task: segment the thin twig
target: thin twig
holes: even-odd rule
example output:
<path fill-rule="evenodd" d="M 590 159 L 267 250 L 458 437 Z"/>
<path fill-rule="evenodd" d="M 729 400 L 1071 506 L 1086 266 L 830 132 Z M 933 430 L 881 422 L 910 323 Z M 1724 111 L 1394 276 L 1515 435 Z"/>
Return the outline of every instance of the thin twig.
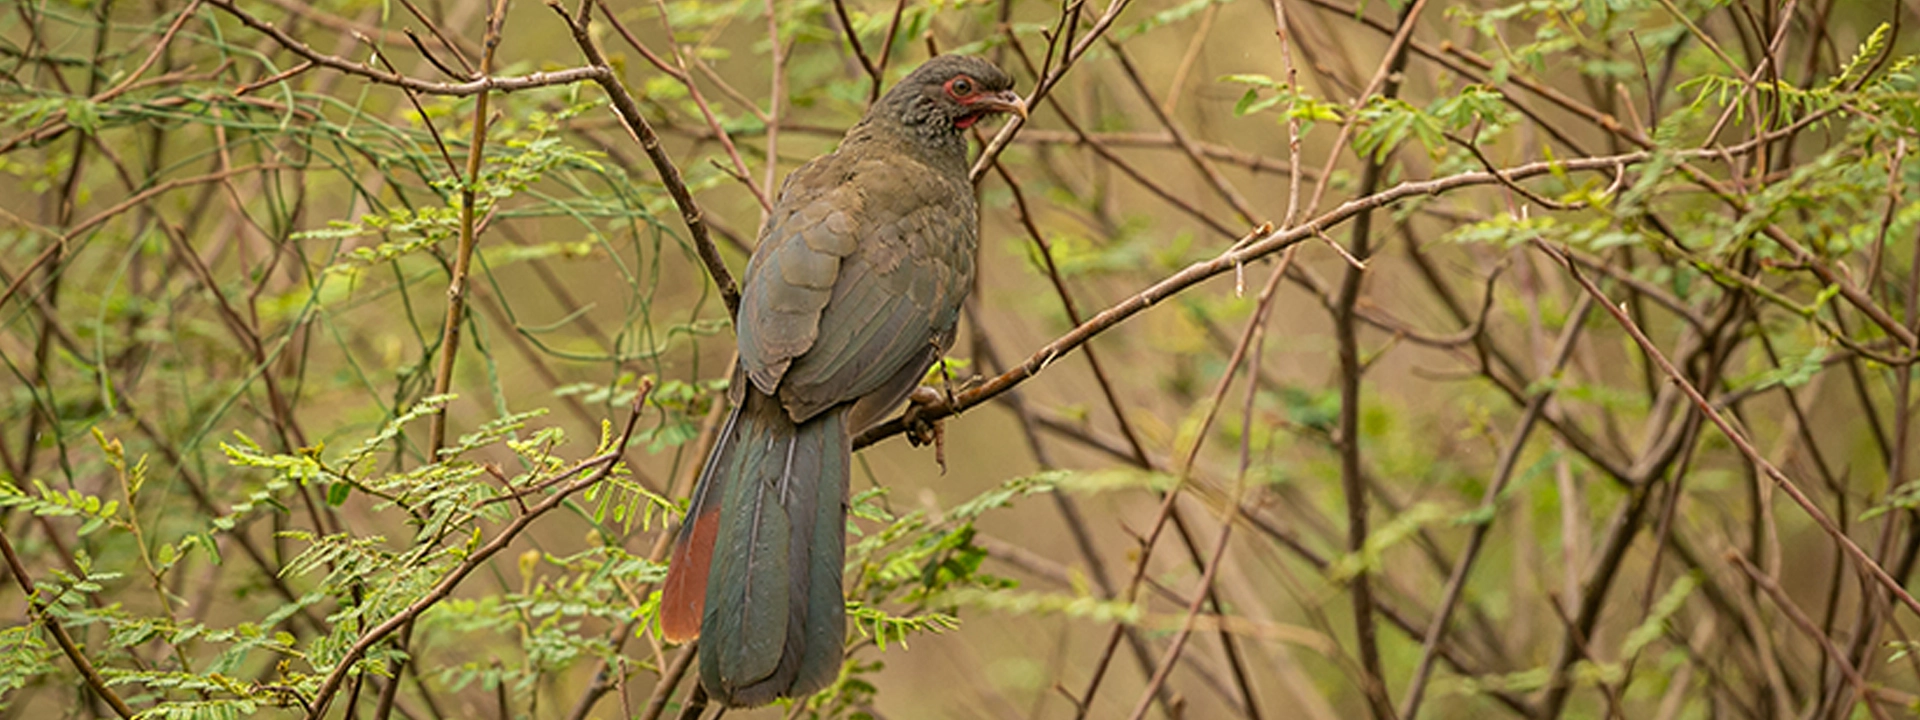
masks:
<path fill-rule="evenodd" d="M 270 37 L 286 49 L 317 65 L 382 84 L 407 88 L 423 94 L 459 97 L 494 92 L 510 92 L 568 84 L 591 79 L 601 71 L 591 66 L 530 73 L 526 75 L 498 77 L 486 76 L 465 83 L 439 83 L 379 70 L 335 56 L 319 52 L 271 23 L 261 20 L 239 8 L 233 0 L 203 0 L 238 18 L 243 24 Z"/>
<path fill-rule="evenodd" d="M 613 72 L 588 32 L 589 16 L 584 14 L 576 20 L 555 0 L 549 0 L 548 5 L 565 20 L 577 45 L 594 71 L 585 77 L 600 85 L 608 94 L 619 117 L 639 140 L 679 210 L 707 273 L 714 282 L 731 318 L 738 311 L 739 289 L 709 234 L 700 209 L 693 199 L 679 171 L 661 144 L 658 136 L 639 110 L 633 98 Z"/>
<path fill-rule="evenodd" d="M 62 624 L 54 618 L 40 598 L 31 578 L 4 531 L 0 531 L 0 552 L 4 552 L 5 560 L 14 579 L 28 600 L 32 613 L 50 632 L 61 649 L 84 679 L 88 687 L 105 701 L 123 719 L 132 720 L 136 712 L 111 689 Z"/>
<path fill-rule="evenodd" d="M 845 6 L 845 0 L 833 0 L 833 7 L 847 43 L 852 49 L 857 59 L 869 78 L 872 87 L 876 90 L 882 83 L 881 70 L 868 55 L 860 40 L 851 18 Z"/>
<path fill-rule="evenodd" d="M 601 697 L 613 687 L 618 676 L 614 661 L 610 658 L 602 661 L 591 682 L 567 717 L 571 720 L 585 720 Z M 699 435 L 684 448 L 688 458 L 704 459 L 710 453 L 725 415 L 727 403 L 715 396 L 702 423 Z M 664 674 L 654 688 L 646 706 L 650 714 L 641 720 L 655 720 L 659 715 L 655 708 L 663 708 L 678 683 L 677 675 L 671 679 Z M 691 493 L 703 466 L 703 462 L 689 462 L 665 493 L 669 498 Z M 610 631 L 607 642 L 619 653 L 640 623 L 639 617 L 620 624 Z M 660 562 L 666 555 L 676 528 L 668 525 L 657 535 L 647 557 L 650 562 Z M 687 662 L 691 663 L 693 642 L 689 642 L 685 654 Z M 637 594 L 644 597 L 652 589 L 643 586 Z M 680 668 L 678 673 L 684 673 L 686 668 Z"/>
<path fill-rule="evenodd" d="M 967 391 L 954 394 L 953 402 L 939 401 L 917 408 L 919 418 L 928 421 L 955 415 L 1019 385 L 1093 337 L 1195 284 L 1227 273 L 1313 237 L 1314 233 L 1343 224 L 1364 210 L 1379 208 L 1407 198 L 1442 193 L 1468 186 L 1496 184 L 1500 181 L 1488 172 L 1467 172 L 1430 180 L 1407 182 L 1346 202 L 1293 229 L 1249 233 L 1227 251 L 1210 260 L 1196 262 L 1092 316 L 1072 330 L 1036 350 L 1025 362 Z M 1644 162 L 1652 156 L 1644 151 L 1619 155 L 1534 163 L 1508 168 L 1501 173 L 1506 179 L 1522 179 L 1552 172 L 1600 171 Z M 866 430 L 853 440 L 856 450 L 905 431 L 906 425 L 899 417 Z"/>
<path fill-rule="evenodd" d="M 786 99 L 785 66 L 785 56 L 779 33 L 776 0 L 765 0 L 766 17 L 771 69 L 770 98 L 766 131 L 766 159 L 762 188 L 776 188 L 778 157 L 779 125 Z M 763 201 L 763 223 L 771 212 L 771 206 Z"/>
<path fill-rule="evenodd" d="M 346 677 L 371 648 L 450 595 L 467 576 L 509 545 L 536 519 L 562 504 L 575 493 L 603 480 L 617 467 L 652 389 L 651 381 L 645 381 L 635 396 L 627 421 L 618 440 L 594 473 L 566 485 L 526 512 L 518 515 L 485 544 L 476 548 L 426 593 L 402 610 L 361 634 L 337 661 L 333 670 L 327 674 L 315 696 L 313 708 L 307 715 L 308 720 L 321 720 Z"/>
<path fill-rule="evenodd" d="M 1875 697 L 1872 688 L 1834 643 L 1832 638 L 1821 630 L 1770 576 L 1756 567 L 1735 549 L 1728 548 L 1725 559 L 1740 569 L 1771 598 L 1797 628 L 1814 640 L 1830 661 L 1834 662 L 1846 680 L 1854 686 L 1857 700 L 1864 704 L 1869 714 L 1879 720 L 1891 720 Z"/>
<path fill-rule="evenodd" d="M 1128 4 L 1129 0 L 1111 0 L 1107 9 L 1088 29 L 1087 33 L 1065 51 L 1058 65 L 1052 67 L 1040 77 L 1027 101 L 1029 107 L 1037 106 L 1094 43 L 1100 39 Z M 1027 118 L 1014 115 L 984 148 L 970 172 L 970 178 L 976 185 L 983 178 L 999 154 L 1027 122 Z M 1070 19 L 1077 20 L 1078 9 L 1083 0 L 1073 0 L 1062 14 Z"/>
<path fill-rule="evenodd" d="M 680 713 L 676 716 L 676 720 L 696 720 L 705 710 L 709 699 L 704 686 L 696 683 L 688 701 L 684 704 Z"/>
<path fill-rule="evenodd" d="M 878 56 L 875 81 L 869 89 L 868 105 L 877 102 L 882 90 L 880 78 L 883 78 L 888 64 L 892 54 L 892 50 L 901 20 L 907 5 L 907 0 L 897 0 Z"/>
<path fill-rule="evenodd" d="M 1901 584 L 1835 525 L 1831 518 L 1787 476 L 1761 454 L 1741 431 L 1731 425 L 1723 415 L 1659 350 L 1621 309 L 1609 301 L 1564 255 L 1547 243 L 1535 238 L 1531 245 L 1560 262 L 1586 291 L 1597 299 L 1693 403 L 1741 452 L 1746 458 L 1790 497 L 1838 544 L 1863 572 L 1867 573 L 1911 611 L 1920 616 L 1920 603 Z"/>
<path fill-rule="evenodd" d="M 1399 717 L 1417 718 L 1431 674 L 1439 641 L 1446 632 L 1452 613 L 1460 602 L 1466 582 L 1492 528 L 1494 515 L 1533 429 L 1538 423 L 1546 406 L 1553 396 L 1554 387 L 1548 384 L 1532 396 L 1496 462 L 1491 481 L 1484 490 L 1478 512 L 1482 520 L 1473 526 L 1444 589 L 1441 603 L 1430 624 L 1423 640 L 1421 656 L 1400 708 Z M 1593 302 L 1591 297 L 1583 296 L 1570 314 L 1545 373 L 1558 373 L 1571 356 Z"/>
<path fill-rule="evenodd" d="M 1000 176 L 1013 192 L 1020 220 L 1037 249 L 1055 293 L 1070 321 L 1078 324 L 1081 318 L 1079 309 L 1064 281 L 1053 257 L 1052 249 L 1037 225 L 1020 184 L 997 162 L 993 165 Z M 1139 465 L 1151 469 L 1151 461 L 1125 413 L 1127 407 L 1120 401 L 1105 367 L 1091 347 L 1087 347 L 1085 354 L 1089 367 L 1121 432 Z M 1081 697 L 1082 701 L 1090 701 L 1094 690 L 1098 686 L 1106 661 L 1101 660 L 1088 689 Z M 1117 646 L 1120 632 L 1117 624 L 1109 639 L 1107 657 Z M 1159 694 L 1155 692 L 1165 708 L 1172 709 L 1172 697 Z M 1141 565 L 1151 553 L 1150 545 L 1142 551 Z"/>
<path fill-rule="evenodd" d="M 1262 221 L 1259 211 L 1208 161 L 1197 145 L 1154 97 L 1123 47 L 1109 36 L 1103 38 L 1123 72 L 1143 101 L 1189 161 L 1221 198 L 1231 207 L 1245 224 L 1255 224 Z"/>
<path fill-rule="evenodd" d="M 1361 105 L 1385 88 L 1405 64 L 1406 50 L 1417 21 L 1426 5 L 1426 0 L 1417 0 L 1402 10 L 1398 26 L 1380 63 L 1365 89 L 1355 96 L 1324 164 L 1319 173 L 1319 178 L 1303 212 L 1311 214 L 1318 209 L 1331 180 L 1334 167 L 1342 156 L 1358 122 Z M 1392 80 L 1394 86 L 1398 86 L 1398 80 Z"/>
<path fill-rule="evenodd" d="M 464 71 L 464 75 L 458 75 L 445 68 L 441 70 L 451 76 L 473 78 L 476 74 L 472 63 L 461 50 L 459 46 L 450 40 L 435 21 L 418 8 L 411 0 L 401 0 L 402 5 L 451 53 Z M 422 48 L 422 54 L 438 66 L 438 61 Z M 413 37 L 409 32 L 409 38 Z"/>
<path fill-rule="evenodd" d="M 672 41 L 672 28 L 663 3 L 660 7 L 660 19 L 673 50 L 676 65 L 669 64 L 644 44 L 623 24 L 606 4 L 606 0 L 595 0 L 608 22 L 625 41 L 657 68 L 682 84 L 700 112 L 712 137 L 717 138 L 733 165 L 732 173 L 748 190 L 764 210 L 772 207 L 767 192 L 754 182 L 746 164 L 739 152 L 732 136 L 716 116 L 704 93 L 687 69 L 687 59 L 679 44 Z M 765 122 L 765 116 L 749 99 L 736 98 L 751 112 Z M 728 86 L 722 83 L 722 91 L 729 90 Z"/>
<path fill-rule="evenodd" d="M 461 329 L 465 322 L 465 308 L 472 258 L 478 241 L 477 208 L 480 196 L 480 175 L 490 120 L 488 113 L 490 93 L 483 92 L 476 99 L 471 124 L 472 135 L 464 175 L 461 179 L 460 233 L 453 266 L 448 283 L 446 311 L 434 378 L 434 395 L 444 395 L 451 392 L 453 372 L 460 345 Z M 508 0 L 496 0 L 488 16 L 483 54 L 478 71 L 482 79 L 491 75 Z M 438 452 L 444 447 L 447 425 L 447 408 L 443 405 L 432 415 L 427 456 L 429 462 L 438 462 Z"/>
<path fill-rule="evenodd" d="M 1184 479 L 1191 474 L 1194 462 L 1208 434 L 1207 430 L 1242 361 L 1253 346 L 1255 359 L 1248 366 L 1249 396 L 1257 383 L 1259 340 L 1264 337 L 1262 332 L 1272 307 L 1277 288 L 1291 264 L 1294 255 L 1291 250 L 1282 256 L 1259 295 L 1254 312 L 1211 397 L 1200 429 L 1181 466 L 1180 477 Z M 1133 720 L 1143 719 L 1149 706 L 1147 701 L 1163 687 L 1183 650 L 1204 600 L 1208 597 L 1225 550 L 1244 493 L 1246 480 L 1244 466 L 1235 481 L 1235 490 L 1229 497 L 1212 554 L 1205 566 L 1200 582 L 1201 592 L 1197 592 L 1187 609 L 1186 618 L 1157 667 L 1132 715 Z M 1245 695 L 1252 712 L 1250 690 Z M 1142 567 L 1146 557 L 1143 550 Z"/>
<path fill-rule="evenodd" d="M 686 643 L 670 665 L 662 671 L 656 685 L 656 689 L 640 716 L 640 720 L 657 720 L 662 714 L 671 695 L 671 690 L 676 687 L 691 665 L 697 653 L 698 641 L 694 640 Z"/>

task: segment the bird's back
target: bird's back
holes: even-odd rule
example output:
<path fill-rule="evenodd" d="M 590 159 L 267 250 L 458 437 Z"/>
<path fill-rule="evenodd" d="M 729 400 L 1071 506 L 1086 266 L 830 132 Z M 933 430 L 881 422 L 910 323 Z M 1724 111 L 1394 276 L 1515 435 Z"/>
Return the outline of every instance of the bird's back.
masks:
<path fill-rule="evenodd" d="M 972 282 L 977 231 L 976 208 L 964 172 L 910 153 L 911 144 L 892 138 L 861 135 L 858 128 L 839 151 L 813 160 L 788 177 L 747 270 L 738 330 L 743 372 L 760 391 L 780 397 L 797 422 L 838 404 L 880 393 L 904 396 L 901 374 L 915 379 L 950 344 L 964 290 Z"/>

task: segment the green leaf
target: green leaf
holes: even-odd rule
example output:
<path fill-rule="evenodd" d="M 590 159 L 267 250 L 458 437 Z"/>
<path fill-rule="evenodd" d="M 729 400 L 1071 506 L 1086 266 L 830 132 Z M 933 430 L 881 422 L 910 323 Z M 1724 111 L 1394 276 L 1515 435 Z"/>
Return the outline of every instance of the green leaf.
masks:
<path fill-rule="evenodd" d="M 1699 579 L 1691 572 L 1677 578 L 1662 597 L 1654 604 L 1643 623 L 1630 632 L 1622 646 L 1620 657 L 1629 658 L 1636 656 L 1642 649 L 1656 640 L 1664 633 L 1666 623 L 1682 606 L 1688 597 L 1699 584 Z"/>
<path fill-rule="evenodd" d="M 1835 90 L 1842 89 L 1862 78 L 1874 61 L 1885 49 L 1891 34 L 1891 25 L 1883 22 L 1863 41 L 1840 74 L 1829 83 L 1828 88 Z"/>
<path fill-rule="evenodd" d="M 1478 85 L 1468 85 L 1455 95 L 1443 98 L 1435 102 L 1428 111 L 1431 116 L 1445 123 L 1446 127 L 1453 130 L 1465 129 L 1476 122 L 1495 126 L 1510 124 L 1514 113 L 1508 106 L 1504 95 L 1494 90 Z"/>
<path fill-rule="evenodd" d="M 1286 84 L 1275 80 L 1265 74 L 1230 74 L 1221 77 L 1218 81 L 1223 82 L 1252 85 L 1258 88 L 1264 88 L 1280 90 L 1286 88 Z"/>
<path fill-rule="evenodd" d="M 86 134 L 97 134 L 101 124 L 98 106 L 88 99 L 76 98 L 67 101 L 65 109 L 68 123 Z"/>
<path fill-rule="evenodd" d="M 1378 99 L 1361 111 L 1361 118 L 1367 125 L 1356 137 L 1354 143 L 1356 151 L 1378 163 L 1384 163 L 1391 152 L 1410 137 L 1422 143 L 1430 153 L 1436 154 L 1445 146 L 1445 137 L 1440 121 L 1399 99 Z"/>
<path fill-rule="evenodd" d="M 1234 114 L 1241 117 L 1259 112 L 1277 105 L 1287 99 L 1285 95 L 1275 95 L 1261 98 L 1258 90 L 1249 88 L 1234 108 Z"/>

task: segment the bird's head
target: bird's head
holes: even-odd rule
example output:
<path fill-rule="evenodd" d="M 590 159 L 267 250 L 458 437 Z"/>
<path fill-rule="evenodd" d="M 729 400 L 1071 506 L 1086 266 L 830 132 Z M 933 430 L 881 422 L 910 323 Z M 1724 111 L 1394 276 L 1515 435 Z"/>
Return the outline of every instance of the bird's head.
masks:
<path fill-rule="evenodd" d="M 987 116 L 1010 112 L 1026 117 L 1026 103 L 1012 90 L 1014 82 L 1010 76 L 990 62 L 976 57 L 955 55 L 941 55 L 927 61 L 901 81 L 883 97 L 874 110 L 917 130 L 957 134 Z"/>

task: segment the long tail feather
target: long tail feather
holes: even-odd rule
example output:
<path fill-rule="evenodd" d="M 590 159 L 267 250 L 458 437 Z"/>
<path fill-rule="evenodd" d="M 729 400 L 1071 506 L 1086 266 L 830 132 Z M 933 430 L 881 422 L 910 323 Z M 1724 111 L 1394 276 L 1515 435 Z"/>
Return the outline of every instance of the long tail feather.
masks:
<path fill-rule="evenodd" d="M 761 705 L 778 698 L 809 695 L 836 679 L 841 662 L 845 625 L 842 585 L 846 488 L 849 475 L 850 438 L 843 409 L 834 409 L 796 426 L 776 400 L 749 389 L 746 400 L 731 416 L 696 490 L 689 521 L 676 540 L 668 581 L 663 591 L 662 626 L 666 633 L 689 631 L 699 616 L 697 635 L 704 637 L 701 653 L 701 681 L 714 699 L 731 706 Z M 691 594 L 702 589 L 705 597 L 695 600 Z"/>
<path fill-rule="evenodd" d="M 795 515 L 814 525 L 810 540 L 810 559 L 795 576 L 810 576 L 804 611 L 805 637 L 803 651 L 790 693 L 795 696 L 809 695 L 835 681 L 842 665 L 846 633 L 843 573 L 845 563 L 846 503 L 850 477 L 851 436 L 842 413 L 835 411 L 832 415 L 833 426 L 822 429 L 817 437 L 821 472 L 815 488 L 811 515 Z M 802 611 L 801 604 L 795 603 L 795 612 Z"/>
<path fill-rule="evenodd" d="M 714 473 L 720 463 L 712 461 L 725 456 L 734 441 L 743 406 L 736 406 L 730 413 L 718 434 L 708 462 L 697 481 L 686 518 L 676 533 L 669 561 L 668 574 L 662 586 L 660 616 L 662 635 L 666 641 L 680 643 L 699 637 L 711 563 L 719 526 L 722 493 L 718 487 L 725 477 Z"/>

